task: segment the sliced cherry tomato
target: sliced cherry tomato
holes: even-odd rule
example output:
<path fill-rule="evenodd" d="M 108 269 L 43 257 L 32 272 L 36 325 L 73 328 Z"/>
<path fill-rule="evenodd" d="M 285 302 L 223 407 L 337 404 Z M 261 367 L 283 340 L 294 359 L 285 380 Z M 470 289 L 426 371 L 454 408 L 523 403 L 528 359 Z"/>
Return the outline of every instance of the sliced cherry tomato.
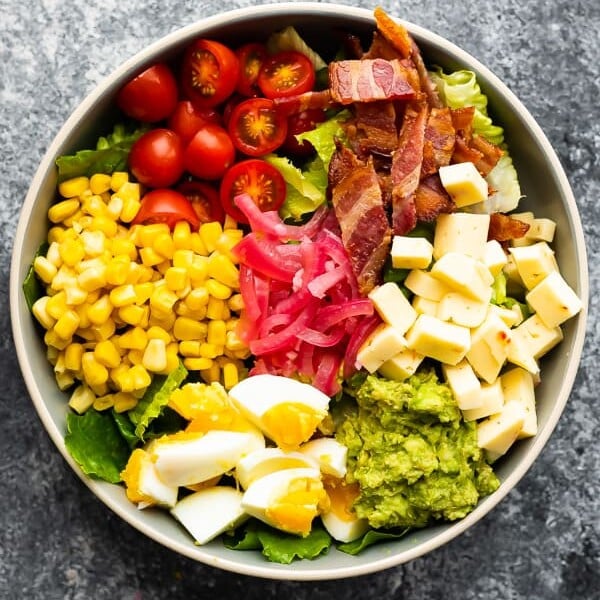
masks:
<path fill-rule="evenodd" d="M 306 141 L 299 143 L 295 136 L 299 134 L 314 129 L 317 124 L 326 121 L 326 113 L 321 109 L 309 109 L 292 115 L 288 119 L 288 133 L 282 147 L 285 151 L 296 156 L 308 156 L 314 152 L 314 148 L 310 142 Z"/>
<path fill-rule="evenodd" d="M 209 184 L 198 181 L 186 181 L 177 186 L 177 191 L 184 195 L 191 203 L 198 218 L 201 223 L 217 221 L 223 224 L 225 214 L 219 196 L 219 192 Z"/>
<path fill-rule="evenodd" d="M 267 51 L 265 45 L 258 43 L 249 43 L 238 48 L 235 52 L 240 64 L 240 73 L 236 88 L 237 92 L 244 96 L 251 97 L 257 96 L 260 91 L 257 84 L 257 79 L 262 65 L 267 56 Z"/>
<path fill-rule="evenodd" d="M 262 211 L 278 210 L 285 200 L 286 192 L 285 180 L 277 169 L 265 161 L 258 159 L 249 159 L 235 164 L 225 173 L 220 188 L 220 196 L 222 205 L 226 213 L 241 223 L 247 223 L 245 216 L 234 203 L 234 197 L 244 192 L 249 194 Z"/>
<path fill-rule="evenodd" d="M 276 111 L 272 100 L 264 98 L 252 98 L 243 101 L 234 108 L 229 119 L 228 129 L 235 147 L 245 154 L 256 157 L 262 156 L 275 150 L 283 143 L 287 134 L 287 119 Z"/>
<path fill-rule="evenodd" d="M 212 124 L 205 124 L 194 136 L 185 149 L 184 154 L 184 166 L 193 175 L 202 179 L 212 180 L 221 178 L 227 169 L 233 164 L 235 157 L 235 148 L 227 131 L 218 125 Z"/>
<path fill-rule="evenodd" d="M 172 229 L 178 221 L 187 221 L 190 225 L 192 229 L 197 230 L 199 226 L 199 219 L 190 201 L 182 194 L 171 189 L 155 189 L 144 195 L 141 202 L 141 206 L 136 216 L 132 222 L 133 225 L 138 224 L 165 223 Z"/>
<path fill-rule="evenodd" d="M 228 98 L 235 89 L 239 76 L 239 62 L 233 51 L 226 46 L 216 41 L 204 39 L 198 39 L 189 46 L 184 57 L 182 69 L 182 83 L 184 91 L 189 99 L 200 108 L 214 107 Z"/>
<path fill-rule="evenodd" d="M 257 81 L 258 85 L 263 93 L 268 98 L 287 97 L 306 92 L 312 90 L 316 77 L 312 63 L 304 54 L 291 50 L 277 53 L 267 58 L 264 62 L 260 70 Z"/>
<path fill-rule="evenodd" d="M 233 110 L 237 105 L 246 99 L 245 97 L 239 94 L 235 93 L 226 101 L 223 107 L 222 112 L 222 117 L 224 125 L 226 128 L 228 127 Z"/>
<path fill-rule="evenodd" d="M 140 121 L 152 123 L 166 119 L 174 109 L 177 102 L 178 94 L 176 79 L 168 66 L 162 63 L 158 63 L 145 70 L 126 84 L 120 91 L 117 97 L 117 103 L 120 109 L 129 116 Z"/>
<path fill-rule="evenodd" d="M 178 102 L 168 120 L 168 127 L 179 135 L 183 144 L 187 145 L 199 129 L 208 123 L 212 123 L 220 125 L 222 121 L 220 114 L 213 109 L 198 109 L 190 100 L 183 100 Z"/>
<path fill-rule="evenodd" d="M 167 187 L 175 183 L 182 175 L 184 168 L 184 148 L 178 135 L 169 129 L 157 128 L 142 135 L 133 145 L 129 157 L 129 166 L 136 179 L 141 183 L 149 187 L 158 188 Z"/>

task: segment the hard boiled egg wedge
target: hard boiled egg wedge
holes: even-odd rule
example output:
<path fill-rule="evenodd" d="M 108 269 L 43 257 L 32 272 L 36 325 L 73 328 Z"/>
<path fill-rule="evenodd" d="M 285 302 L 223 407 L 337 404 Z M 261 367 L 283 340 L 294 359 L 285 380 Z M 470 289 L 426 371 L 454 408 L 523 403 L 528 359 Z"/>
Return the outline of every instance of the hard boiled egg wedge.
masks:
<path fill-rule="evenodd" d="M 347 447 L 331 437 L 324 437 L 308 441 L 300 447 L 299 452 L 317 461 L 323 475 L 330 475 L 334 477 L 341 478 L 345 476 L 347 468 Z"/>
<path fill-rule="evenodd" d="M 352 507 L 353 503 L 359 495 L 359 489 L 358 484 L 346 484 L 343 480 L 328 478 L 325 484 L 325 488 L 330 501 L 330 508 L 320 516 L 325 528 L 335 540 L 342 542 L 350 542 L 362 536 L 369 528 L 368 520 L 364 519 L 358 518 Z"/>
<path fill-rule="evenodd" d="M 327 415 L 329 397 L 311 385 L 286 377 L 267 374 L 260 374 L 248 378 L 235 385 L 229 392 L 231 398 L 240 411 L 268 437 L 284 450 L 296 450 L 300 444 L 310 439 L 317 427 Z"/>
<path fill-rule="evenodd" d="M 241 506 L 242 493 L 234 488 L 227 486 L 216 486 L 201 490 L 185 497 L 177 503 L 171 512 L 175 517 L 189 532 L 199 544 L 205 544 L 220 534 L 236 527 L 249 518 L 249 515 L 244 512 Z"/>
<path fill-rule="evenodd" d="M 292 468 L 273 472 L 253 481 L 245 492 L 242 499 L 242 507 L 244 511 L 277 529 L 305 537 L 310 533 L 313 519 L 329 508 L 329 500 L 322 483 L 319 468 Z"/>

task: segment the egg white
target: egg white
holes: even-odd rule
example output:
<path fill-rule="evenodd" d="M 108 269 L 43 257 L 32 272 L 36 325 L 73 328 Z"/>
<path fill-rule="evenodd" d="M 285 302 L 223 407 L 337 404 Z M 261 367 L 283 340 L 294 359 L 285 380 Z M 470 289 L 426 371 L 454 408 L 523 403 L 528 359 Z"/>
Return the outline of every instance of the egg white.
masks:
<path fill-rule="evenodd" d="M 347 447 L 331 437 L 324 437 L 308 441 L 299 447 L 299 452 L 314 459 L 318 463 L 322 473 L 328 475 L 338 478 L 344 478 L 347 468 Z"/>

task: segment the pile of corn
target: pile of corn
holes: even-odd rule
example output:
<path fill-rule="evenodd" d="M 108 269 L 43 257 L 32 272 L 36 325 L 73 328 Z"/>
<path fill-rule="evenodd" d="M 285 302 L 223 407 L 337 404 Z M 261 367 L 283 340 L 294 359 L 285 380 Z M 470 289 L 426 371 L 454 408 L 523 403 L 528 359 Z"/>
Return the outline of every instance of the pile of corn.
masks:
<path fill-rule="evenodd" d="M 48 359 L 53 366 L 58 385 L 63 390 L 74 388 L 69 404 L 80 413 L 92 406 L 99 411 L 113 407 L 119 413 L 133 408 L 156 374 L 168 374 L 182 361 L 188 371 L 197 371 L 205 382 L 218 381 L 228 390 L 243 376 L 243 361 L 250 353 L 234 332 L 243 305 L 239 287 L 239 272 L 231 251 L 244 234 L 233 221 L 205 223 L 194 233 L 186 221 L 178 222 L 171 232 L 166 224 L 130 225 L 140 207 L 140 186 L 129 180 L 127 173 L 117 172 L 111 176 L 102 174 L 71 179 L 59 185 L 59 192 L 64 199 L 49 208 L 48 217 L 52 225 L 48 233 L 47 255 L 36 257 L 33 265 L 36 274 L 45 284 L 46 294 L 35 302 L 32 312 L 44 328 Z"/>

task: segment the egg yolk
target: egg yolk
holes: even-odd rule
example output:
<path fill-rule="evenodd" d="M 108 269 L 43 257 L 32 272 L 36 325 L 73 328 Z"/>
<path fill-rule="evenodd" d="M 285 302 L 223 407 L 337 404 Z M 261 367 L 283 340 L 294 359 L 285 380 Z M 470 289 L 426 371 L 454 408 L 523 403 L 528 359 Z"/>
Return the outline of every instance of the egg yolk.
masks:
<path fill-rule="evenodd" d="M 132 452 L 125 468 L 120 474 L 121 480 L 126 484 L 126 496 L 131 502 L 138 503 L 145 503 L 154 504 L 154 499 L 142 493 L 139 488 L 143 470 L 150 461 L 150 458 L 147 452 L 139 447 Z"/>
<path fill-rule="evenodd" d="M 262 422 L 266 433 L 279 447 L 285 450 L 291 450 L 296 448 L 311 437 L 319 424 L 326 415 L 315 411 L 315 409 L 299 403 L 284 402 L 273 406 L 262 415 Z"/>
<path fill-rule="evenodd" d="M 329 499 L 321 481 L 308 478 L 299 478 L 292 481 L 288 487 L 287 492 L 274 503 L 266 509 L 265 514 L 272 524 L 279 529 L 306 537 L 310 532 L 313 519 L 319 514 L 329 509 Z"/>
<path fill-rule="evenodd" d="M 330 511 L 342 520 L 349 522 L 355 521 L 357 517 L 352 507 L 355 501 L 360 494 L 360 489 L 358 483 L 347 484 L 344 480 L 329 478 L 325 483 L 325 487 L 330 503 Z"/>
<path fill-rule="evenodd" d="M 226 391 L 220 384 L 215 382 L 211 384 L 197 383 L 189 383 L 174 391 L 169 398 L 169 406 L 187 420 L 193 420 L 197 418 L 205 418 L 211 415 L 218 417 L 221 413 L 228 413 L 231 409 L 231 404 Z"/>

